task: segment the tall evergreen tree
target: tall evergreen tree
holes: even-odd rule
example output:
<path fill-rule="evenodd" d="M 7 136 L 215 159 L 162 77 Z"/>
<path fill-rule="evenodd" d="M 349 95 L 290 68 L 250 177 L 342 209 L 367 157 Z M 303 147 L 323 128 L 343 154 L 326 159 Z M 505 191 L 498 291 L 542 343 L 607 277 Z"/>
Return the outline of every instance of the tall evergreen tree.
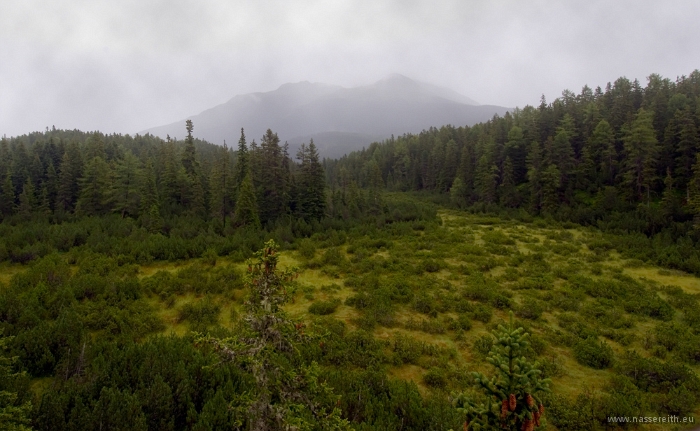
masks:
<path fill-rule="evenodd" d="M 221 220 L 222 225 L 225 229 L 226 223 L 226 218 L 233 209 L 234 185 L 234 180 L 231 175 L 229 150 L 225 142 L 223 148 L 217 152 L 219 155 L 215 161 L 211 175 L 210 186 L 210 206 L 212 217 Z"/>
<path fill-rule="evenodd" d="M 326 204 L 325 187 L 325 173 L 323 167 L 320 162 L 317 150 L 313 140 L 311 140 L 308 147 L 303 143 L 297 154 L 297 158 L 300 162 L 296 183 L 297 193 L 297 211 L 300 216 L 305 219 L 320 219 L 324 216 Z"/>
<path fill-rule="evenodd" d="M 256 198 L 256 194 L 254 189 L 250 172 L 245 177 L 240 187 L 235 208 L 234 220 L 234 224 L 238 226 L 246 226 L 260 227 L 260 221 L 258 213 L 258 207 Z"/>
<path fill-rule="evenodd" d="M 594 163 L 599 166 L 599 171 L 601 175 L 600 181 L 604 184 L 608 185 L 612 185 L 615 176 L 617 165 L 617 152 L 615 146 L 615 138 L 613 129 L 607 121 L 603 119 L 596 126 L 588 141 L 591 157 Z"/>
<path fill-rule="evenodd" d="M 110 169 L 108 164 L 100 157 L 95 157 L 86 164 L 84 174 L 79 180 L 80 188 L 80 193 L 76 205 L 75 213 L 84 216 L 97 216 L 105 214 L 109 207 L 109 181 Z"/>
<path fill-rule="evenodd" d="M 540 145 L 537 141 L 533 141 L 530 146 L 530 150 L 527 157 L 528 175 L 530 194 L 530 203 L 531 211 L 538 213 L 541 207 L 542 193 L 542 166 L 543 162 L 542 157 L 542 151 Z"/>
<path fill-rule="evenodd" d="M 55 210 L 59 182 L 59 178 L 52 161 L 50 161 L 48 166 L 46 175 L 46 179 L 42 186 L 42 189 L 45 189 L 47 194 L 47 200 L 49 207 L 51 211 Z"/>
<path fill-rule="evenodd" d="M 59 170 L 57 197 L 56 206 L 58 210 L 65 212 L 72 212 L 75 206 L 79 192 L 79 179 L 82 175 L 83 163 L 77 143 L 72 142 L 67 146 L 62 158 Z"/>
<path fill-rule="evenodd" d="M 246 143 L 246 139 L 243 127 L 241 129 L 241 135 L 238 142 L 237 158 L 236 163 L 236 174 L 235 179 L 236 189 L 238 190 L 242 184 L 245 177 L 250 170 L 250 164 L 248 150 Z"/>
<path fill-rule="evenodd" d="M 12 182 L 12 177 L 9 168 L 5 175 L 4 180 L 0 186 L 0 216 L 4 218 L 12 215 L 15 211 L 15 199 L 14 186 Z"/>
<path fill-rule="evenodd" d="M 285 178 L 285 172 L 283 164 L 283 154 L 277 134 L 268 129 L 262 139 L 260 147 L 260 166 L 259 179 L 256 183 L 256 191 L 258 194 L 258 201 L 260 218 L 262 223 L 268 223 L 283 215 L 286 209 L 287 205 L 285 198 L 288 194 L 287 186 L 289 178 Z"/>
<path fill-rule="evenodd" d="M 187 132 L 184 149 L 182 157 L 182 165 L 184 168 L 187 175 L 191 177 L 199 174 L 199 169 L 196 154 L 196 150 L 192 133 L 193 129 L 193 125 L 192 121 L 188 119 L 186 122 L 186 128 Z"/>
<path fill-rule="evenodd" d="M 656 165 L 658 158 L 658 142 L 652 124 L 652 113 L 640 108 L 637 115 L 630 128 L 623 138 L 625 154 L 625 169 L 624 176 L 625 184 L 630 188 L 632 198 L 642 201 L 646 190 L 647 200 L 649 200 L 651 189 L 656 178 Z"/>
<path fill-rule="evenodd" d="M 514 207 L 518 205 L 517 192 L 515 184 L 513 163 L 508 155 L 504 163 L 501 183 L 499 187 L 499 197 L 501 205 L 508 207 Z"/>
<path fill-rule="evenodd" d="M 38 204 L 36 194 L 36 190 L 34 186 L 33 181 L 28 177 L 23 188 L 22 192 L 19 197 L 18 213 L 22 218 L 26 220 L 31 219 L 34 211 L 38 208 Z"/>
<path fill-rule="evenodd" d="M 135 217 L 138 214 L 140 197 L 138 176 L 139 178 L 138 166 L 139 160 L 129 151 L 125 154 L 123 159 L 118 161 L 116 166 L 114 186 L 111 193 L 111 199 L 113 203 L 115 211 L 121 214 L 122 218 L 129 216 Z"/>
<path fill-rule="evenodd" d="M 700 148 L 700 136 L 692 116 L 690 105 L 681 111 L 676 111 L 676 115 L 674 121 L 677 125 L 674 138 L 675 144 L 673 149 L 676 156 L 675 161 L 675 172 L 681 186 L 685 186 L 687 179 L 692 177 L 692 168 L 695 161 L 695 156 Z"/>
<path fill-rule="evenodd" d="M 492 203 L 496 202 L 496 196 L 498 181 L 498 167 L 491 160 L 490 154 L 483 154 L 480 158 L 477 164 L 475 175 L 475 187 L 478 192 L 481 201 L 488 203 Z"/>

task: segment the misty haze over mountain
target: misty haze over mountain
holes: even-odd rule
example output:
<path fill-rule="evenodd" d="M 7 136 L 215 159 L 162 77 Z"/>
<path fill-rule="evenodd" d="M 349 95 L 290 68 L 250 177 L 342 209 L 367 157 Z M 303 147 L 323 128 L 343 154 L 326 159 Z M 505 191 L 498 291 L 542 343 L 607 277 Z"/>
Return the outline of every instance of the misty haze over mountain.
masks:
<path fill-rule="evenodd" d="M 503 116 L 510 108 L 481 104 L 452 90 L 416 81 L 399 74 L 393 74 L 371 85 L 349 88 L 319 83 L 304 82 L 284 84 L 274 91 L 237 95 L 227 102 L 190 117 L 194 124 L 194 136 L 221 145 L 225 140 L 229 146 L 235 146 L 243 126 L 249 143 L 254 139 L 258 140 L 269 127 L 283 140 L 289 142 L 292 156 L 300 144 L 313 138 L 322 157 L 338 157 L 348 152 L 368 146 L 371 142 L 406 133 L 416 133 L 433 126 L 437 127 L 447 124 L 462 126 L 489 120 L 496 114 Z M 185 133 L 185 119 L 170 124 L 141 131 L 162 137 L 182 137 Z"/>

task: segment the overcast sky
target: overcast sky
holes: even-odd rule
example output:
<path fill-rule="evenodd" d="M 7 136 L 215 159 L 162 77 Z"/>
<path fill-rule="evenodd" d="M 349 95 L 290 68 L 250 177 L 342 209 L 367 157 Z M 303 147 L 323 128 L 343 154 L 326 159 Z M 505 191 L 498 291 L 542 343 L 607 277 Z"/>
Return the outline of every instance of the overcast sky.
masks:
<path fill-rule="evenodd" d="M 654 72 L 673 79 L 700 67 L 700 1 L 485 1 L 359 0 L 345 1 L 117 0 L 25 0 L 0 4 L 0 134 L 14 136 L 49 127 L 131 133 L 185 118 L 243 93 L 272 90 L 284 83 L 305 80 L 350 86 L 369 84 L 391 73 L 401 73 L 412 78 L 451 88 L 482 103 L 513 107 L 538 103 L 541 93 L 551 102 L 566 88 L 578 93 L 584 84 L 594 87 L 623 76 L 646 83 L 646 76 Z"/>

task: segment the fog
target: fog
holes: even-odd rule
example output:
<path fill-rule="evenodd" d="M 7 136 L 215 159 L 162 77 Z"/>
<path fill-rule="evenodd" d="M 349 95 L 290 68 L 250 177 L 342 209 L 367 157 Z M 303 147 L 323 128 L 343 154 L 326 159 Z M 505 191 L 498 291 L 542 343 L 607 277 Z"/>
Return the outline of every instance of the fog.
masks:
<path fill-rule="evenodd" d="M 673 79 L 700 67 L 699 2 L 615 1 L 560 2 L 556 1 L 265 1 L 250 2 L 173 0 L 169 1 L 37 1 L 5 2 L 0 8 L 0 134 L 17 135 L 48 127 L 130 133 L 178 120 L 224 102 L 237 94 L 272 90 L 285 83 L 305 80 L 350 86 L 369 84 L 393 72 L 453 89 L 481 103 L 512 107 L 538 103 L 542 93 L 551 101 L 566 88 L 578 93 L 584 84 L 594 87 L 623 76 L 645 82 L 648 75 L 654 72 Z"/>

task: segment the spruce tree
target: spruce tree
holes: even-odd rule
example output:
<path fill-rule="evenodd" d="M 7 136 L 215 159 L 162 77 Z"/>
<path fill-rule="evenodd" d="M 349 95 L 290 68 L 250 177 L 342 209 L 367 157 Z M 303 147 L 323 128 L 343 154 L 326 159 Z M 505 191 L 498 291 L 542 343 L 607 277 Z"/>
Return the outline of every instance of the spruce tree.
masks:
<path fill-rule="evenodd" d="M 692 176 L 692 168 L 695 161 L 695 156 L 700 148 L 700 137 L 689 106 L 681 111 L 677 111 L 676 119 L 678 124 L 675 140 L 677 143 L 674 149 L 676 155 L 675 162 L 675 173 L 682 188 Z"/>
<path fill-rule="evenodd" d="M 350 430 L 349 423 L 340 417 L 340 411 L 334 406 L 329 408 L 321 405 L 316 399 L 334 399 L 331 389 L 318 381 L 319 370 L 317 364 L 305 365 L 300 353 L 302 346 L 311 340 L 303 332 L 304 324 L 288 318 L 282 306 L 290 300 L 288 285 L 297 275 L 296 269 L 281 271 L 277 268 L 279 254 L 276 243 L 270 240 L 255 255 L 254 259 L 248 261 L 248 274 L 246 285 L 250 292 L 245 304 L 245 315 L 232 338 L 220 339 L 209 336 L 200 336 L 198 340 L 212 345 L 224 362 L 234 364 L 248 371 L 254 378 L 254 392 L 247 398 L 247 420 L 246 429 L 257 431 L 274 430 Z M 247 175 L 242 190 L 250 181 Z"/>
<path fill-rule="evenodd" d="M 540 173 L 541 189 L 541 205 L 542 211 L 552 215 L 560 204 L 559 192 L 561 177 L 561 173 L 555 164 L 550 164 Z"/>
<path fill-rule="evenodd" d="M 245 177 L 248 173 L 250 169 L 250 163 L 248 151 L 245 134 L 243 128 L 241 128 L 241 135 L 238 144 L 237 156 L 236 165 L 236 175 L 235 179 L 236 189 L 238 190 L 241 186 Z"/>
<path fill-rule="evenodd" d="M 5 175 L 4 180 L 0 185 L 0 216 L 4 218 L 14 214 L 15 210 L 15 198 L 14 187 L 12 183 L 12 177 L 9 168 Z"/>
<path fill-rule="evenodd" d="M 116 168 L 114 186 L 111 193 L 111 198 L 116 212 L 120 213 L 122 218 L 129 216 L 134 216 L 138 215 L 140 194 L 138 184 L 138 159 L 130 152 L 126 152 L 123 159 L 118 162 Z"/>
<path fill-rule="evenodd" d="M 31 178 L 28 177 L 24 185 L 22 192 L 19 197 L 18 213 L 23 219 L 27 220 L 32 218 L 33 212 L 37 209 L 38 205 L 36 195 L 36 191 Z"/>
<path fill-rule="evenodd" d="M 694 215 L 693 226 L 695 230 L 700 231 L 700 152 L 696 156 L 696 161 L 693 167 L 693 175 L 688 186 L 688 196 L 689 194 L 688 202 L 689 212 Z"/>
<path fill-rule="evenodd" d="M 225 141 L 223 148 L 217 151 L 218 156 L 214 163 L 211 175 L 210 186 L 210 208 L 212 217 L 221 221 L 223 229 L 226 225 L 226 218 L 233 209 L 234 180 L 231 176 L 230 163 L 230 155 Z"/>
<path fill-rule="evenodd" d="M 376 159 L 372 159 L 368 165 L 368 186 L 369 190 L 368 197 L 368 209 L 371 216 L 378 216 L 382 214 L 384 209 L 384 204 L 382 192 L 384 185 L 381 171 L 377 162 Z"/>
<path fill-rule="evenodd" d="M 238 199 L 236 203 L 234 218 L 234 224 L 238 226 L 246 226 L 260 227 L 260 221 L 258 213 L 258 208 L 255 191 L 252 182 L 250 171 L 244 179 L 241 185 L 238 195 Z"/>
<path fill-rule="evenodd" d="M 198 163 L 196 157 L 196 151 L 194 143 L 194 139 L 192 133 L 193 129 L 193 125 L 192 121 L 188 119 L 186 122 L 186 126 L 187 134 L 185 140 L 185 144 L 184 151 L 182 157 L 182 164 L 184 168 L 187 175 L 191 177 L 195 176 L 198 172 Z"/>
<path fill-rule="evenodd" d="M 515 177 L 513 164 L 509 156 L 507 156 L 503 166 L 503 171 L 501 183 L 499 187 L 500 204 L 507 207 L 514 207 L 518 205 L 517 191 L 515 187 Z"/>
<path fill-rule="evenodd" d="M 82 174 L 83 164 L 78 145 L 74 141 L 67 146 L 63 155 L 59 169 L 56 209 L 67 213 L 73 211 L 79 194 L 79 180 Z"/>
<path fill-rule="evenodd" d="M 298 177 L 295 184 L 297 199 L 297 213 L 303 218 L 307 220 L 314 219 L 320 219 L 324 216 L 326 203 L 325 188 L 325 173 L 319 159 L 318 153 L 315 145 L 312 139 L 307 147 L 304 143 L 297 154 L 297 158 L 300 162 Z"/>
<path fill-rule="evenodd" d="M 256 191 L 258 195 L 258 200 L 260 218 L 262 223 L 268 223 L 280 217 L 285 212 L 288 202 L 285 200 L 288 195 L 288 178 L 285 177 L 287 173 L 284 168 L 282 148 L 277 134 L 268 129 L 262 139 L 259 152 L 259 157 L 260 169 L 258 173 L 259 179 L 254 178 Z"/>
<path fill-rule="evenodd" d="M 490 154 L 483 154 L 480 158 L 478 162 L 475 174 L 475 187 L 479 195 L 481 201 L 488 203 L 492 203 L 496 202 L 496 197 L 498 181 L 498 168 L 491 160 Z"/>
<path fill-rule="evenodd" d="M 494 343 L 486 360 L 495 368 L 496 374 L 490 378 L 481 373 L 472 373 L 478 387 L 488 400 L 484 403 L 478 404 L 466 394 L 460 394 L 454 398 L 454 404 L 466 417 L 464 430 L 488 430 L 499 429 L 517 431 L 528 431 L 545 428 L 544 417 L 544 406 L 540 398 L 542 394 L 549 391 L 550 379 L 542 379 L 538 363 L 533 363 L 524 356 L 529 344 L 529 334 L 521 327 L 516 328 L 511 314 L 508 326 L 500 325 L 492 332 Z"/>
<path fill-rule="evenodd" d="M 625 164 L 624 180 L 630 191 L 632 197 L 640 201 L 642 200 L 646 191 L 648 201 L 650 197 L 650 192 L 656 177 L 656 165 L 658 157 L 658 143 L 652 123 L 652 113 L 640 108 L 636 117 L 631 127 L 624 136 Z"/>
<path fill-rule="evenodd" d="M 141 173 L 139 181 L 140 195 L 140 211 L 141 215 L 149 214 L 153 206 L 159 207 L 158 190 L 157 190 L 155 169 L 153 159 L 149 158 L 146 162 L 144 168 Z"/>
<path fill-rule="evenodd" d="M 96 216 L 103 215 L 109 207 L 109 181 L 110 169 L 108 164 L 102 158 L 96 157 L 86 164 L 84 174 L 79 180 L 80 188 L 80 193 L 76 205 L 76 214 L 83 216 Z"/>
<path fill-rule="evenodd" d="M 58 186 L 58 174 L 55 169 L 53 162 L 50 162 L 48 166 L 46 176 L 46 180 L 43 184 L 43 188 L 47 191 L 47 199 L 50 210 L 52 211 L 55 209 L 55 205 L 57 196 Z"/>
<path fill-rule="evenodd" d="M 466 204 L 466 197 L 465 199 L 466 191 L 466 187 L 461 177 L 457 176 L 452 183 L 450 191 L 450 202 L 458 208 L 463 208 Z"/>
<path fill-rule="evenodd" d="M 538 213 L 541 207 L 542 193 L 542 183 L 541 179 L 542 175 L 542 152 L 540 144 L 536 141 L 533 141 L 530 146 L 530 150 L 528 153 L 527 161 L 528 171 L 527 175 L 529 183 L 530 195 L 530 208 L 533 213 Z"/>
<path fill-rule="evenodd" d="M 603 119 L 596 126 L 588 141 L 588 146 L 590 149 L 590 155 L 596 165 L 598 165 L 598 170 L 601 175 L 600 181 L 606 185 L 612 185 L 615 175 L 617 164 L 617 153 L 615 147 L 615 140 L 614 131 L 608 122 Z"/>

